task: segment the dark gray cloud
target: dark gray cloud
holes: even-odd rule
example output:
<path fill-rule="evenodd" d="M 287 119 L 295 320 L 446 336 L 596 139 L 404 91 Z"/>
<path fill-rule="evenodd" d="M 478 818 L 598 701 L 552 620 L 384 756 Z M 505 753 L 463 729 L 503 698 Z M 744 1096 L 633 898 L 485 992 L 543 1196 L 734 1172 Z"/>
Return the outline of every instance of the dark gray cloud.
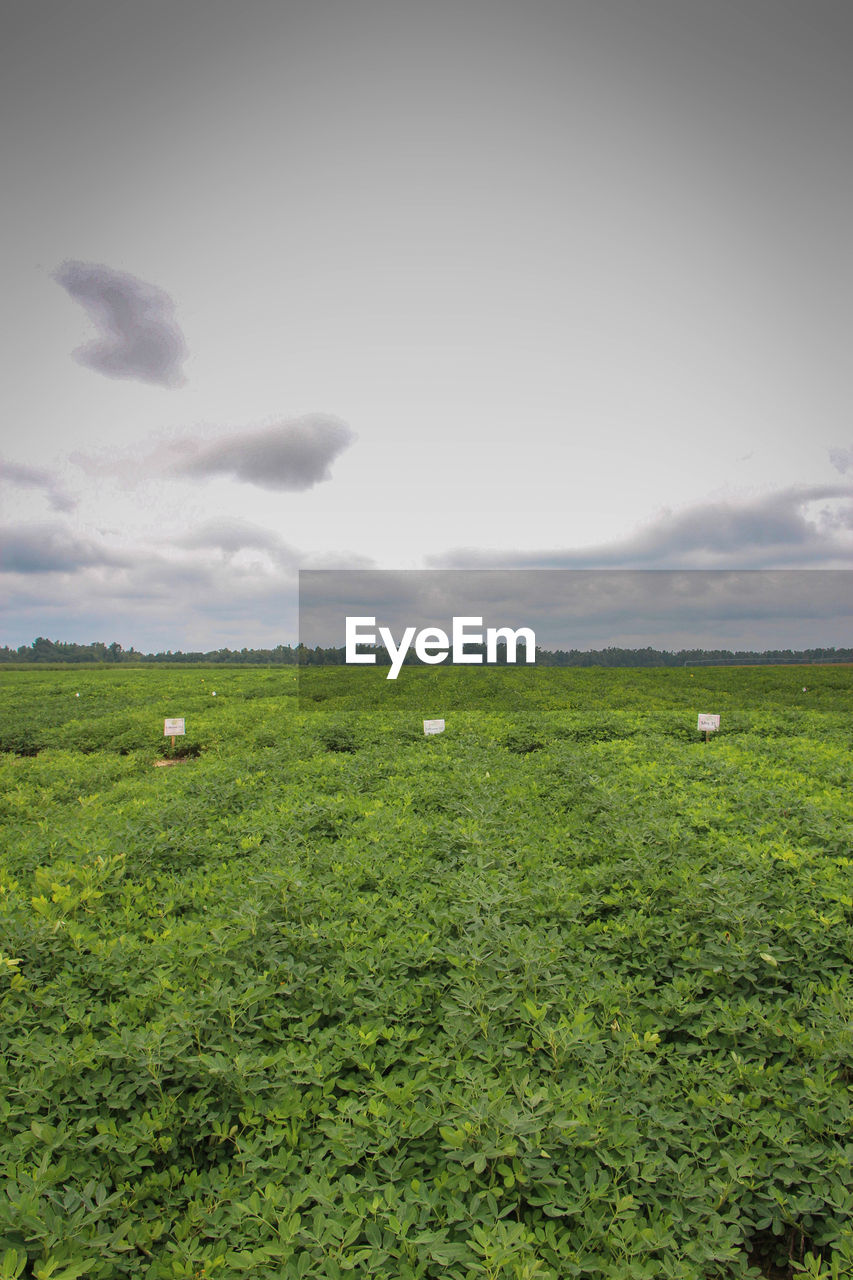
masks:
<path fill-rule="evenodd" d="M 7 462 L 0 460 L 0 479 L 4 479 L 19 487 L 34 488 L 44 491 L 53 509 L 60 512 L 69 512 L 77 506 L 76 500 L 66 493 L 53 475 L 46 469 Z"/>
<path fill-rule="evenodd" d="M 212 442 L 185 441 L 179 447 L 184 456 L 172 464 L 172 473 L 200 477 L 223 475 L 270 490 L 302 491 L 330 478 L 330 463 L 356 439 L 348 425 L 333 417 L 319 414 L 309 414 L 257 430 L 235 433 Z"/>
<path fill-rule="evenodd" d="M 839 447 L 830 449 L 829 454 L 830 460 L 834 468 L 842 474 L 846 474 L 849 470 L 853 470 L 853 446 L 846 448 Z"/>
<path fill-rule="evenodd" d="M 126 558 L 113 552 L 102 544 L 77 534 L 62 525 L 57 523 L 6 527 L 0 531 L 0 572 L 21 574 L 74 573 L 83 569 L 106 566 L 117 567 L 126 564 Z"/>
<path fill-rule="evenodd" d="M 100 331 L 98 338 L 76 350 L 73 355 L 80 364 L 113 378 L 130 378 L 170 387 L 181 385 L 183 381 L 182 366 L 187 354 L 186 342 L 176 320 L 174 303 L 165 291 L 133 276 L 101 264 L 66 261 L 54 273 L 54 277 L 73 299 L 81 304 Z"/>
<path fill-rule="evenodd" d="M 459 549 L 428 559 L 431 566 L 449 568 L 493 567 L 564 568 L 663 568 L 712 569 L 716 568 L 829 567 L 849 564 L 852 546 L 847 532 L 853 525 L 853 485 L 796 487 L 748 500 L 703 503 L 681 512 L 662 515 L 630 539 L 590 548 L 520 552 L 495 550 Z"/>

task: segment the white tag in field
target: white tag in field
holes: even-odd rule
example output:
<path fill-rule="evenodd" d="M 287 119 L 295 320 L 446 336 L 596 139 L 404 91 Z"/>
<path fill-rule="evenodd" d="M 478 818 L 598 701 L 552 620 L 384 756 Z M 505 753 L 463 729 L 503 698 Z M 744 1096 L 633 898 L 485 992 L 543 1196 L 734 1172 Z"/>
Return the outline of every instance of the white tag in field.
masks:
<path fill-rule="evenodd" d="M 700 731 L 711 732 L 719 730 L 720 722 L 720 714 L 707 714 L 699 713 L 698 717 L 697 730 Z"/>
<path fill-rule="evenodd" d="M 185 735 L 185 718 L 164 719 L 164 736 L 174 736 Z"/>
<path fill-rule="evenodd" d="M 423 723 L 425 735 L 429 735 L 441 733 L 445 731 L 445 719 L 425 719 Z"/>

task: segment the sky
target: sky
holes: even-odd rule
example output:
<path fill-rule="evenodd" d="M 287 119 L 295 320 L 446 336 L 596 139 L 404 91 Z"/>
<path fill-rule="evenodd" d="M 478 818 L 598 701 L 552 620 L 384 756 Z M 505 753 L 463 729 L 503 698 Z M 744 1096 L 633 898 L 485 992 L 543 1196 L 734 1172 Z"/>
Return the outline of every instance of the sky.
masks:
<path fill-rule="evenodd" d="M 0 644 L 100 640 L 144 650 L 263 646 L 296 641 L 299 569 L 827 570 L 853 565 L 853 422 L 849 376 L 853 315 L 853 7 L 844 0 L 378 0 L 6 0 L 0 49 L 3 193 L 0 490 Z M 817 617 L 807 643 L 851 641 Z M 664 648 L 680 628 L 662 614 L 657 642 Z"/>

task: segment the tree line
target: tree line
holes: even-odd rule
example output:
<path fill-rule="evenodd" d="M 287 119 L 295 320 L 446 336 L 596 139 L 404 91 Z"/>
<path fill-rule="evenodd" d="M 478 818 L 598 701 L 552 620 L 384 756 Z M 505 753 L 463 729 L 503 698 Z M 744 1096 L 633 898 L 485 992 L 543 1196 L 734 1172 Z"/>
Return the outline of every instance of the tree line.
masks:
<path fill-rule="evenodd" d="M 162 651 L 146 654 L 133 648 L 125 649 L 116 642 L 83 644 L 54 641 L 39 636 L 29 645 L 0 648 L 0 663 L 29 664 L 193 664 L 262 666 L 308 666 L 345 665 L 345 648 L 280 644 L 270 649 L 224 648 L 208 651 Z M 678 667 L 687 665 L 853 663 L 853 649 L 829 647 L 798 650 L 733 651 L 722 649 L 659 650 L 649 647 L 636 649 L 622 648 L 549 650 L 537 648 L 536 665 L 563 667 Z M 372 648 L 379 666 L 391 665 L 390 656 L 382 646 Z M 497 666 L 506 664 L 505 647 L 498 645 Z M 415 653 L 410 651 L 403 665 L 421 665 Z M 470 645 L 465 647 L 468 653 L 485 652 L 485 646 Z"/>

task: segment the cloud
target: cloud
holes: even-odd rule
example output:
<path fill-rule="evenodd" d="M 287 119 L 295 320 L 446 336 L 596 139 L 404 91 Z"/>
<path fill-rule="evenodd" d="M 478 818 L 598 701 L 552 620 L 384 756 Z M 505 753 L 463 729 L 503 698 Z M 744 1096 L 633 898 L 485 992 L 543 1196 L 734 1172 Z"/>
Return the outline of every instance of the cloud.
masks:
<path fill-rule="evenodd" d="M 849 448 L 832 448 L 829 452 L 830 461 L 834 468 L 842 474 L 846 474 L 849 470 L 853 469 L 853 445 Z"/>
<path fill-rule="evenodd" d="M 323 559 L 291 547 L 275 532 L 240 519 L 216 518 L 177 535 L 169 533 L 123 544 L 120 548 L 110 538 L 94 531 L 83 533 L 62 522 L 12 525 L 0 529 L 0 644 L 29 643 L 37 634 L 68 638 L 104 636 L 141 649 L 214 649 L 222 645 L 237 647 L 284 643 L 296 640 L 297 568 Z M 334 558 L 338 564 L 366 565 L 370 562 L 346 553 Z"/>
<path fill-rule="evenodd" d="M 274 550 L 281 549 L 282 544 L 277 535 L 270 531 L 242 520 L 225 517 L 208 521 L 193 529 L 179 539 L 179 545 L 191 549 L 215 548 L 231 554 L 247 548 Z"/>
<path fill-rule="evenodd" d="M 7 527 L 0 531 L 0 572 L 22 574 L 73 573 L 82 569 L 107 566 L 116 567 L 125 565 L 126 559 L 93 540 L 76 535 L 65 527 L 57 523 Z"/>
<path fill-rule="evenodd" d="M 54 278 L 74 300 L 80 303 L 101 331 L 98 338 L 73 352 L 80 364 L 113 378 L 130 378 L 170 387 L 183 383 L 182 366 L 187 354 L 186 342 L 176 320 L 173 300 L 164 291 L 131 275 L 100 264 L 66 261 L 54 273 Z"/>
<path fill-rule="evenodd" d="M 334 417 L 318 414 L 308 414 L 254 431 L 235 433 L 212 442 L 185 440 L 176 446 L 183 456 L 169 467 L 173 474 L 203 477 L 222 474 L 269 490 L 288 491 L 304 491 L 332 477 L 329 469 L 333 460 L 351 444 L 356 437 L 347 425 Z"/>
<path fill-rule="evenodd" d="M 62 524 L 20 525 L 0 529 L 0 574 L 3 580 L 0 643 L 21 643 L 37 633 L 70 636 L 107 634 L 129 647 L 210 648 L 239 639 L 239 647 L 275 634 L 279 643 L 296 628 L 287 615 L 295 610 L 296 573 L 289 552 L 275 535 L 237 522 L 203 526 L 181 538 L 166 537 L 132 543 L 117 550 L 104 537 L 79 533 Z M 246 546 L 268 545 L 276 554 L 243 559 Z"/>
<path fill-rule="evenodd" d="M 510 552 L 459 549 L 428 559 L 430 566 L 450 568 L 478 567 L 577 568 L 682 568 L 689 569 L 830 567 L 849 564 L 853 546 L 849 533 L 853 525 L 853 485 L 795 487 L 748 500 L 704 503 L 677 513 L 666 512 L 629 539 L 589 548 Z"/>
<path fill-rule="evenodd" d="M 60 512 L 69 512 L 77 506 L 76 500 L 66 493 L 57 482 L 55 477 L 46 469 L 0 461 L 0 479 L 5 479 L 18 486 L 41 489 L 45 492 L 52 508 Z"/>
<path fill-rule="evenodd" d="M 301 558 L 298 552 L 284 544 L 277 534 L 246 521 L 224 517 L 206 522 L 177 539 L 176 545 L 191 551 L 213 551 L 222 553 L 229 560 L 243 553 L 265 553 L 273 564 L 293 570 Z"/>

